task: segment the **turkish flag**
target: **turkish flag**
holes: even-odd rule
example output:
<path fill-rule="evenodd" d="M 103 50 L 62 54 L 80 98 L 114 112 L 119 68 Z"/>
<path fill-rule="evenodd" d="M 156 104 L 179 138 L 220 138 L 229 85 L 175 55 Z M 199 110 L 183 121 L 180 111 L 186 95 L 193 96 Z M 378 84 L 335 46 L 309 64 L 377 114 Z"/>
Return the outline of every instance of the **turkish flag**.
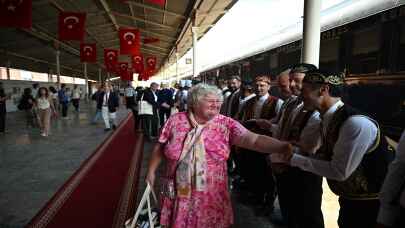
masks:
<path fill-rule="evenodd" d="M 80 58 L 81 62 L 96 62 L 97 60 L 97 53 L 96 44 L 94 43 L 81 43 L 80 46 Z"/>
<path fill-rule="evenodd" d="M 32 28 L 32 0 L 0 0 L 0 27 L 6 27 L 27 28 Z"/>
<path fill-rule="evenodd" d="M 166 0 L 147 0 L 147 2 L 158 5 L 162 7 L 164 7 L 166 2 Z"/>
<path fill-rule="evenodd" d="M 161 41 L 157 38 L 151 37 L 146 37 L 145 39 L 144 37 L 143 43 L 146 44 L 158 42 Z"/>
<path fill-rule="evenodd" d="M 121 28 L 119 29 L 120 49 L 120 53 L 122 54 L 135 55 L 139 54 L 140 46 L 140 33 L 138 29 L 131 29 Z"/>
<path fill-rule="evenodd" d="M 140 73 L 144 71 L 144 62 L 143 57 L 140 53 L 139 55 L 136 55 L 132 56 L 132 67 L 135 73 Z"/>
<path fill-rule="evenodd" d="M 116 65 L 118 61 L 118 57 L 119 53 L 118 50 L 110 49 L 104 49 L 104 64 L 105 62 L 106 69 L 108 72 L 115 73 L 116 71 Z"/>
<path fill-rule="evenodd" d="M 118 62 L 117 65 L 117 71 L 122 80 L 131 80 L 132 82 L 132 70 L 129 69 L 129 64 L 126 62 Z"/>
<path fill-rule="evenodd" d="M 59 17 L 59 39 L 62 40 L 83 40 L 84 36 L 85 23 L 86 17 L 86 13 L 66 12 L 60 12 Z"/>
<path fill-rule="evenodd" d="M 151 56 L 153 57 L 148 57 L 146 60 L 147 70 L 152 70 L 153 72 L 156 68 L 156 64 L 157 60 L 155 56 Z"/>
<path fill-rule="evenodd" d="M 149 80 L 149 76 L 147 71 L 143 71 L 141 72 L 140 72 L 138 76 L 138 80 L 142 81 L 146 81 Z"/>

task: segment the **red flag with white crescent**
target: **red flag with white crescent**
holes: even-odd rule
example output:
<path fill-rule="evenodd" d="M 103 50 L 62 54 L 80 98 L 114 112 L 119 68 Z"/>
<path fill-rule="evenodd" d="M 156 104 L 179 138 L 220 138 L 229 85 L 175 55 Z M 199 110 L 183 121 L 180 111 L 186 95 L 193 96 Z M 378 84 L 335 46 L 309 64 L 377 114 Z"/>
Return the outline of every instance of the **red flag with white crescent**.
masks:
<path fill-rule="evenodd" d="M 130 73 L 129 64 L 126 62 L 118 62 L 117 65 L 117 72 L 122 80 L 131 80 L 132 82 L 132 69 Z"/>
<path fill-rule="evenodd" d="M 146 65 L 147 70 L 152 70 L 153 72 L 156 68 L 157 58 L 155 56 L 151 56 L 151 57 L 146 58 Z"/>
<path fill-rule="evenodd" d="M 135 55 L 139 54 L 140 46 L 140 33 L 138 29 L 137 29 L 120 28 L 118 34 L 119 32 L 120 48 L 120 53 L 122 54 Z"/>
<path fill-rule="evenodd" d="M 68 12 L 60 12 L 59 15 L 59 39 L 62 40 L 83 40 L 85 27 L 86 13 Z"/>
<path fill-rule="evenodd" d="M 81 43 L 80 46 L 80 58 L 81 62 L 96 62 L 97 60 L 97 53 L 96 44 L 94 43 Z"/>
<path fill-rule="evenodd" d="M 162 7 L 164 7 L 166 2 L 166 0 L 147 0 L 147 2 L 158 5 Z"/>
<path fill-rule="evenodd" d="M 140 55 L 136 55 L 132 56 L 132 66 L 135 73 L 140 73 L 144 71 L 144 62 L 142 54 L 138 54 Z"/>
<path fill-rule="evenodd" d="M 104 49 L 104 64 L 105 62 L 106 69 L 108 72 L 115 73 L 116 71 L 116 65 L 118 61 L 118 57 L 119 53 L 118 50 L 110 49 Z"/>
<path fill-rule="evenodd" d="M 0 0 L 0 27 L 7 27 L 24 28 L 28 28 L 28 29 L 32 27 L 32 0 Z"/>

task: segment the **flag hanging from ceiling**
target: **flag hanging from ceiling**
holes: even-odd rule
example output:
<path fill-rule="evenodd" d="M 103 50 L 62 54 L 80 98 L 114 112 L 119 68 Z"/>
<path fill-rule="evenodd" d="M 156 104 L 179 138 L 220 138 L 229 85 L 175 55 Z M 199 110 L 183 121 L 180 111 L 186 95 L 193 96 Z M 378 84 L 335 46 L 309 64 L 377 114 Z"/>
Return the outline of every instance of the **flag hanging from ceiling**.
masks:
<path fill-rule="evenodd" d="M 96 62 L 97 60 L 97 55 L 96 44 L 94 43 L 81 43 L 80 46 L 80 58 L 81 62 Z"/>
<path fill-rule="evenodd" d="M 133 70 L 129 69 L 129 64 L 126 62 L 118 62 L 117 65 L 117 72 L 122 80 L 132 81 L 132 71 Z"/>
<path fill-rule="evenodd" d="M 138 29 L 134 29 L 120 28 L 118 34 L 119 32 L 120 46 L 120 53 L 122 54 L 135 55 L 139 54 L 140 46 L 140 33 Z"/>
<path fill-rule="evenodd" d="M 164 7 L 166 2 L 166 0 L 147 0 L 147 2 L 158 5 L 162 7 Z"/>
<path fill-rule="evenodd" d="M 143 57 L 140 53 L 139 55 L 136 55 L 132 56 L 132 67 L 135 73 L 140 73 L 144 71 L 144 62 Z"/>
<path fill-rule="evenodd" d="M 155 56 L 150 57 L 146 58 L 146 65 L 147 70 L 153 70 L 153 72 L 156 68 L 156 64 L 157 60 Z"/>
<path fill-rule="evenodd" d="M 0 27 L 6 27 L 27 28 L 32 28 L 32 0 L 0 0 Z"/>
<path fill-rule="evenodd" d="M 157 42 L 161 41 L 157 38 L 151 37 L 147 37 L 143 39 L 143 43 L 146 44 L 148 44 Z"/>
<path fill-rule="evenodd" d="M 67 12 L 60 12 L 59 17 L 59 39 L 62 40 L 83 40 L 84 36 L 85 25 L 86 15 L 85 13 Z"/>
<path fill-rule="evenodd" d="M 104 49 L 104 64 L 105 62 L 106 69 L 108 72 L 115 73 L 116 71 L 116 65 L 118 61 L 118 57 L 119 53 L 118 50 L 110 49 Z"/>

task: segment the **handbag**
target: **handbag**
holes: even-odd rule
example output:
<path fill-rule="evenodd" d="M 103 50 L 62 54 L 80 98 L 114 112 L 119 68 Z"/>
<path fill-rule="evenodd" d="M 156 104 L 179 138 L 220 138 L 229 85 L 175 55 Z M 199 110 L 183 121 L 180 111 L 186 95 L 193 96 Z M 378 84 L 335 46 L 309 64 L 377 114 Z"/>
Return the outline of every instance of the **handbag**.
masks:
<path fill-rule="evenodd" d="M 159 224 L 160 213 L 158 209 L 151 209 L 150 198 L 151 193 L 153 197 L 156 205 L 158 204 L 156 196 L 152 188 L 148 182 L 147 181 L 147 186 L 145 190 L 139 205 L 135 213 L 134 217 L 133 217 L 129 219 L 125 222 L 125 228 L 161 228 L 160 223 Z M 143 209 L 145 205 L 146 203 L 147 208 Z"/>
<path fill-rule="evenodd" d="M 143 98 L 144 94 L 143 93 L 141 98 L 139 102 L 138 100 L 138 115 L 153 115 L 153 106 L 146 101 L 143 100 Z"/>

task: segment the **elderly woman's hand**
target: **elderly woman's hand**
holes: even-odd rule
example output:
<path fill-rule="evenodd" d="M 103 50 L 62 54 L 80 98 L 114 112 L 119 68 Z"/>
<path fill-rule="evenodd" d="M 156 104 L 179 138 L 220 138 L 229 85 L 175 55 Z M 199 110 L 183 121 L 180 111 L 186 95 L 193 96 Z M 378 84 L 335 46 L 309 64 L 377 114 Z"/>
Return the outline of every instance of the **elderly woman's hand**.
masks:
<path fill-rule="evenodd" d="M 283 149 L 278 152 L 280 153 L 272 153 L 270 156 L 270 158 L 272 163 L 278 163 L 289 164 L 291 159 L 293 155 L 293 148 L 292 144 L 285 142 L 285 145 L 283 145 Z"/>
<path fill-rule="evenodd" d="M 147 177 L 146 175 L 146 180 L 152 187 L 154 186 L 155 178 L 155 172 L 148 172 Z"/>

